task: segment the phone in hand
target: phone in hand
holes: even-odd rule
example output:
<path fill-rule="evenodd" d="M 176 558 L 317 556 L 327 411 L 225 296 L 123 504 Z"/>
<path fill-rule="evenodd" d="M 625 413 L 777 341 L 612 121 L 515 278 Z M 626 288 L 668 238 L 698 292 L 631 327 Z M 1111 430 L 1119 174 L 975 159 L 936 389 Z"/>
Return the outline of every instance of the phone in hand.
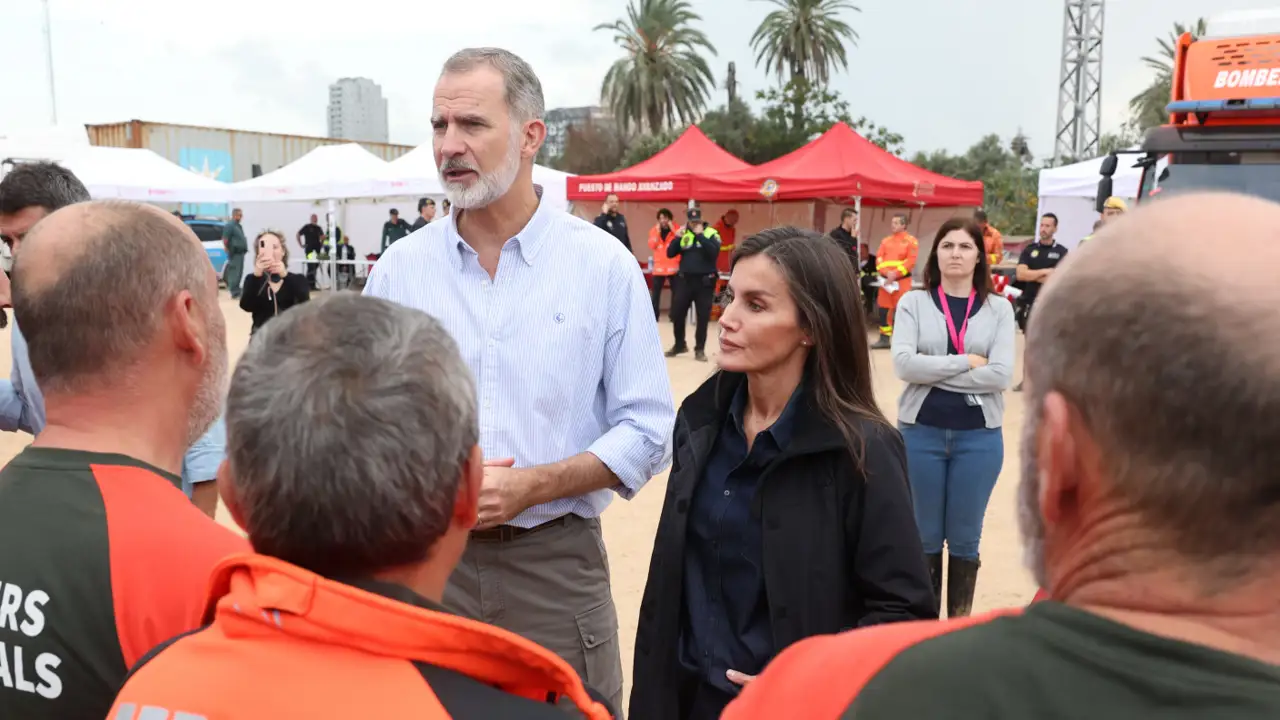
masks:
<path fill-rule="evenodd" d="M 272 282 L 279 282 L 282 280 L 282 276 L 272 271 L 269 275 L 269 280 Z M 266 244 L 265 239 L 259 240 L 259 248 L 261 252 L 266 252 Z M 260 254 L 260 258 L 264 256 Z"/>

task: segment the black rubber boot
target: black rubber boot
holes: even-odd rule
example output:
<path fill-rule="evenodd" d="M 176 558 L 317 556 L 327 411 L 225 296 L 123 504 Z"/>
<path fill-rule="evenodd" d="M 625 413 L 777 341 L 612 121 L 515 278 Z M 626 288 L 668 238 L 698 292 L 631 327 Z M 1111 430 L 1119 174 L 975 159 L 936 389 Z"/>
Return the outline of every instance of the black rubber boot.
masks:
<path fill-rule="evenodd" d="M 891 346 L 891 338 L 887 335 L 881 334 L 877 342 L 872 345 L 870 349 L 874 350 L 885 349 L 889 349 Z"/>
<path fill-rule="evenodd" d="M 942 584 L 943 580 L 942 553 L 936 554 L 927 554 L 926 558 L 935 599 L 935 607 L 942 608 Z"/>
<path fill-rule="evenodd" d="M 947 591 L 946 595 L 947 618 L 966 617 L 970 615 L 976 586 L 976 580 L 980 564 L 978 559 L 967 559 L 949 556 L 948 561 Z"/>

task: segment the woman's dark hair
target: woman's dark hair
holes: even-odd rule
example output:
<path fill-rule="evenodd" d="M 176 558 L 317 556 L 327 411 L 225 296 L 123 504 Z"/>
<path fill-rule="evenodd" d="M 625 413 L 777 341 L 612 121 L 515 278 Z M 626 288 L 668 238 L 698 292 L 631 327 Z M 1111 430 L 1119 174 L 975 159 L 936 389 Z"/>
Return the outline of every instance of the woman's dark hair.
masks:
<path fill-rule="evenodd" d="M 982 231 L 976 223 L 971 220 L 962 218 L 953 218 L 944 223 L 937 231 L 925 269 L 926 288 L 932 292 L 941 285 L 941 274 L 938 258 L 938 247 L 944 237 L 957 230 L 965 232 L 975 242 L 978 252 L 978 261 L 974 271 L 973 287 L 980 299 L 985 300 L 988 294 L 994 291 L 991 275 L 990 265 Z"/>
<path fill-rule="evenodd" d="M 744 259 L 758 255 L 768 257 L 779 268 L 797 308 L 799 325 L 810 335 L 813 345 L 807 361 L 805 375 L 819 411 L 840 430 L 856 464 L 861 467 L 865 451 L 865 442 L 857 422 L 858 417 L 888 425 L 875 400 L 872 383 L 871 363 L 859 279 L 845 250 L 828 237 L 792 226 L 783 226 L 755 234 L 738 244 L 731 257 L 731 268 Z"/>

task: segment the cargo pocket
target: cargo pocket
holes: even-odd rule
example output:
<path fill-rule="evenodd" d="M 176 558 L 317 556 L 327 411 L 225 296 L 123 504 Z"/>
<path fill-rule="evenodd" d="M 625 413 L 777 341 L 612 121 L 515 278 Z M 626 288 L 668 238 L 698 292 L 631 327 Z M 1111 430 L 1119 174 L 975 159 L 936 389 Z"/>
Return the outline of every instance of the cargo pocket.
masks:
<path fill-rule="evenodd" d="M 579 631 L 586 672 L 585 683 L 611 702 L 620 694 L 623 680 L 618 639 L 618 623 L 614 602 L 610 599 L 602 605 L 577 615 L 575 619 Z"/>

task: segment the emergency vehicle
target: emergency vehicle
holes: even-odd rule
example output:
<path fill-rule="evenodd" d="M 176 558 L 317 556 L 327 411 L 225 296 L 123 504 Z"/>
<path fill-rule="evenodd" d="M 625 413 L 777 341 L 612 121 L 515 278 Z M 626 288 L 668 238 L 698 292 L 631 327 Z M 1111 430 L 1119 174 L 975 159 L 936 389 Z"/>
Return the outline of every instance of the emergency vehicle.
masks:
<path fill-rule="evenodd" d="M 1194 39 L 1188 32 L 1176 41 L 1169 124 L 1149 130 L 1142 145 L 1137 166 L 1144 168 L 1137 201 L 1163 193 L 1211 190 L 1244 193 L 1280 202 L 1280 8 L 1232 13 L 1211 20 L 1204 38 Z M 1097 199 L 1099 213 L 1112 191 L 1112 177 L 1120 159 L 1113 153 L 1104 160 Z"/>

